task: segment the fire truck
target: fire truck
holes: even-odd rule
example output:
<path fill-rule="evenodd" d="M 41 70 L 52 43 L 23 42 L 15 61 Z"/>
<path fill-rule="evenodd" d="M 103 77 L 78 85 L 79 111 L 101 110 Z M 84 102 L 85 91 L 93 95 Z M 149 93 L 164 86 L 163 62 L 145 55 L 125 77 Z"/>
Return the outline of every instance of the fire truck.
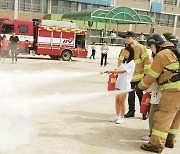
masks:
<path fill-rule="evenodd" d="M 13 30 L 19 38 L 18 47 L 19 52 L 23 52 L 30 53 L 30 50 L 33 50 L 35 54 L 40 55 L 49 55 L 52 59 L 56 60 L 60 58 L 65 61 L 69 61 L 70 60 L 72 56 L 77 57 L 87 57 L 86 38 L 87 30 L 80 29 L 76 27 L 75 23 L 58 21 L 46 20 L 39 20 L 35 19 L 31 21 L 21 20 L 12 20 L 4 18 L 0 18 L 0 34 L 5 34 L 8 40 L 9 40 L 10 37 Z"/>

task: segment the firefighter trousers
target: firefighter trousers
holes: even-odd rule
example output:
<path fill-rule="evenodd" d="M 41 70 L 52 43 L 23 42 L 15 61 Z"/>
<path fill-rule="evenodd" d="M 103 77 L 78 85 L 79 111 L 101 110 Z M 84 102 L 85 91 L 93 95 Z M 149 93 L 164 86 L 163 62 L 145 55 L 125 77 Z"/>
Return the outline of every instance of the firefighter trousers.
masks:
<path fill-rule="evenodd" d="M 180 123 L 180 91 L 164 91 L 162 94 L 162 96 L 158 105 L 157 111 L 155 113 L 153 118 L 154 120 L 154 127 L 152 130 L 152 134 L 150 140 L 150 144 L 156 147 L 164 148 L 165 142 L 166 144 L 166 139 L 173 144 L 174 144 L 178 131 Z"/>
<path fill-rule="evenodd" d="M 130 92 L 128 98 L 129 112 L 135 112 L 135 91 L 134 90 Z M 137 89 L 136 92 L 137 95 L 139 100 L 140 106 L 141 104 L 143 93 L 142 91 Z M 140 81 L 136 81 L 138 82 L 131 82 L 131 89 L 135 89 L 138 85 Z"/>
<path fill-rule="evenodd" d="M 149 116 L 149 126 L 150 132 L 151 132 L 154 126 L 154 122 L 153 118 L 154 114 L 157 110 L 158 104 L 151 104 L 149 113 L 148 118 Z"/>

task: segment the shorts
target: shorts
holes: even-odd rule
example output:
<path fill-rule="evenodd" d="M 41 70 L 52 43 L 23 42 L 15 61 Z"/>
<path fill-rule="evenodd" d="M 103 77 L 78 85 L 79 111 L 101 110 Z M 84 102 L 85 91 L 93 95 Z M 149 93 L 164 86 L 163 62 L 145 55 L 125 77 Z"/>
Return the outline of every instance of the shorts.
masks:
<path fill-rule="evenodd" d="M 8 52 L 3 50 L 4 51 L 2 51 L 1 49 L 1 56 L 4 57 L 6 56 L 6 52 Z"/>

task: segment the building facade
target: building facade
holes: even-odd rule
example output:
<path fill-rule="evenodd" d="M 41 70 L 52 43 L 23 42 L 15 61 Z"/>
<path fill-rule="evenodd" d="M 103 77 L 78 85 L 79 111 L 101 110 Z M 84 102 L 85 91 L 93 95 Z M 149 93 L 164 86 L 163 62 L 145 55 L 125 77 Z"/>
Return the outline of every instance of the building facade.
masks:
<path fill-rule="evenodd" d="M 156 13 L 150 12 L 151 6 L 150 4 L 152 0 L 0 0 L 0 16 L 1 18 L 22 19 L 30 20 L 34 18 L 38 18 L 42 19 L 46 14 L 63 14 L 69 12 L 87 10 L 98 8 L 104 8 L 112 6 L 126 6 L 132 8 L 138 12 L 138 14 L 148 15 L 152 17 L 155 21 L 155 32 L 162 33 L 169 32 L 180 36 L 180 0 L 163 0 L 162 11 L 161 13 Z M 116 29 L 119 31 L 124 31 L 131 30 L 135 31 L 139 33 L 143 32 L 144 33 L 149 33 L 150 25 L 122 25 L 118 26 L 118 30 L 116 25 L 111 25 L 112 29 Z M 157 1 L 159 0 L 154 0 Z"/>

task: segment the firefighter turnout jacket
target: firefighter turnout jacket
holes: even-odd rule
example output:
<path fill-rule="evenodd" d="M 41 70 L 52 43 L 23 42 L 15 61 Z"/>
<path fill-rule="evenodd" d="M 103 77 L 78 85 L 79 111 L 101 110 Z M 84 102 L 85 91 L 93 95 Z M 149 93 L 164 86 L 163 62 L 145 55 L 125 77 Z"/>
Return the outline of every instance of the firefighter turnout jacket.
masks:
<path fill-rule="evenodd" d="M 172 77 L 177 75 L 178 74 L 174 72 L 179 69 L 179 62 L 172 50 L 164 48 L 169 46 L 175 46 L 170 42 L 166 42 L 162 44 L 161 47 L 166 49 L 162 50 L 155 56 L 152 65 L 147 74 L 141 81 L 139 84 L 139 88 L 143 90 L 145 90 L 157 79 L 158 79 L 158 83 L 160 86 L 160 90 L 162 91 L 166 90 L 167 91 L 180 91 L 180 81 L 171 82 L 168 80 L 172 78 Z M 175 71 L 169 71 L 166 69 L 173 70 Z"/>
<path fill-rule="evenodd" d="M 146 74 L 150 67 L 150 63 L 151 64 L 149 55 L 145 47 L 137 42 L 135 39 L 131 45 L 133 47 L 134 51 L 134 58 L 136 66 L 135 69 L 132 80 L 132 82 L 140 81 L 144 76 L 144 74 Z M 118 61 L 118 67 L 119 67 L 124 59 L 124 52 L 123 54 L 124 50 L 125 49 L 122 49 L 119 56 Z"/>

